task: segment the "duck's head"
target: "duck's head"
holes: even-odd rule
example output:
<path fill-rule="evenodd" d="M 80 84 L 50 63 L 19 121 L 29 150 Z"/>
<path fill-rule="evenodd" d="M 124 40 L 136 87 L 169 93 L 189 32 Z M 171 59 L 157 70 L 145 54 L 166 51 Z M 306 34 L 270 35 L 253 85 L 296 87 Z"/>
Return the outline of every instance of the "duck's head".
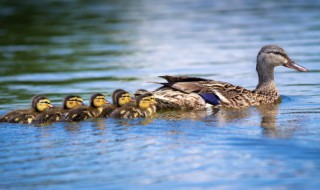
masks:
<path fill-rule="evenodd" d="M 32 105 L 33 109 L 39 112 L 42 112 L 52 107 L 51 102 L 49 99 L 42 95 L 36 95 L 38 96 L 34 96 L 32 100 Z"/>
<path fill-rule="evenodd" d="M 128 103 L 132 101 L 130 93 L 126 91 L 120 89 L 118 90 L 117 90 L 113 93 L 112 98 L 113 96 L 113 101 L 114 105 L 118 106 L 119 107 L 123 106 Z"/>
<path fill-rule="evenodd" d="M 97 94 L 93 94 L 90 99 L 90 106 L 93 107 L 97 108 L 101 107 L 106 104 L 110 104 L 109 103 L 106 99 L 104 95 L 100 93 L 95 93 Z"/>
<path fill-rule="evenodd" d="M 157 104 L 157 103 L 155 99 L 155 98 L 152 93 L 146 93 L 142 95 L 137 98 L 136 101 L 137 107 L 141 108 L 142 109 L 146 109 L 152 106 L 153 105 Z"/>
<path fill-rule="evenodd" d="M 76 107 L 84 105 L 83 100 L 80 96 L 74 95 L 69 95 L 65 97 L 63 101 L 63 108 L 66 109 L 72 109 Z"/>
<path fill-rule="evenodd" d="M 297 64 L 292 60 L 289 57 L 284 49 L 276 45 L 267 45 L 263 47 L 262 47 L 258 54 L 257 59 L 257 68 L 258 73 L 263 72 L 261 71 L 270 68 L 274 69 L 273 68 L 277 66 L 284 66 L 301 72 L 305 72 L 309 70 Z"/>

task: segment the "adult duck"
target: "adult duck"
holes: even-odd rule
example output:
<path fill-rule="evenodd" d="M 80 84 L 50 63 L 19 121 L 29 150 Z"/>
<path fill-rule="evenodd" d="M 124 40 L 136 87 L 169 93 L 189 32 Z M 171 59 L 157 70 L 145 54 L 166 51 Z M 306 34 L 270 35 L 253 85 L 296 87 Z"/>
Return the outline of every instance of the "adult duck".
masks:
<path fill-rule="evenodd" d="M 259 80 L 258 84 L 254 90 L 249 90 L 242 87 L 223 82 L 217 81 L 194 77 L 182 76 L 160 76 L 168 81 L 165 83 L 161 83 L 163 86 L 153 92 L 154 95 L 157 99 L 159 109 L 160 108 L 171 108 L 194 109 L 200 109 L 205 108 L 207 104 L 219 107 L 242 108 L 252 106 L 257 106 L 261 104 L 267 104 L 272 103 L 279 99 L 279 95 L 274 80 L 274 68 L 277 66 L 284 66 L 298 71 L 305 72 L 309 70 L 297 64 L 292 60 L 289 57 L 284 49 L 275 45 L 267 45 L 262 47 L 257 56 L 256 70 L 258 74 Z"/>

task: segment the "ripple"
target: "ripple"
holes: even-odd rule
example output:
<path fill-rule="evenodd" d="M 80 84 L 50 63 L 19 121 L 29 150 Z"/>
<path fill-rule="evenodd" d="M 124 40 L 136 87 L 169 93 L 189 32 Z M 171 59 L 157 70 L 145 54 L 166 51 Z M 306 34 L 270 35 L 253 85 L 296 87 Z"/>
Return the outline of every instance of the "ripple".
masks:
<path fill-rule="evenodd" d="M 3 114 L 9 110 L 29 106 L 31 97 L 35 94 L 45 94 L 57 105 L 67 93 L 78 93 L 87 100 L 93 92 L 104 92 L 109 98 L 114 89 L 123 88 L 133 92 L 138 88 L 154 89 L 159 86 L 148 82 L 161 81 L 157 76 L 166 74 L 198 76 L 232 83 L 254 89 L 258 80 L 255 69 L 255 59 L 260 48 L 267 44 L 278 44 L 286 49 L 292 59 L 311 70 L 306 74 L 283 68 L 276 68 L 275 78 L 282 102 L 276 105 L 239 110 L 225 109 L 194 112 L 178 111 L 159 113 L 156 118 L 149 120 L 123 120 L 109 119 L 93 120 L 77 123 L 59 123 L 41 126 L 0 123 L 0 188 L 62 188 L 127 189 L 131 188 L 182 189 L 190 188 L 229 189 L 314 189 L 319 187 L 319 117 L 320 113 L 318 75 L 320 24 L 319 1 L 294 1 L 290 2 L 268 1 L 193 1 L 176 0 L 170 1 L 147 1 L 143 0 L 125 1 L 13 1 L 5 0 L 0 8 L 1 35 L 0 46 L 0 113 Z"/>

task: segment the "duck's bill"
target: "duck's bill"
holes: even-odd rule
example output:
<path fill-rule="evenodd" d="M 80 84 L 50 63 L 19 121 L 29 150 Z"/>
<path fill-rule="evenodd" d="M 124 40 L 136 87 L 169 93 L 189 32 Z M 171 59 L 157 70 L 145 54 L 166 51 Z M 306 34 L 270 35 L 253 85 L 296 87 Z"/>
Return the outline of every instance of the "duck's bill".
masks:
<path fill-rule="evenodd" d="M 288 63 L 284 64 L 284 66 L 298 71 L 302 72 L 306 72 L 309 70 L 297 64 L 293 61 L 288 61 Z"/>

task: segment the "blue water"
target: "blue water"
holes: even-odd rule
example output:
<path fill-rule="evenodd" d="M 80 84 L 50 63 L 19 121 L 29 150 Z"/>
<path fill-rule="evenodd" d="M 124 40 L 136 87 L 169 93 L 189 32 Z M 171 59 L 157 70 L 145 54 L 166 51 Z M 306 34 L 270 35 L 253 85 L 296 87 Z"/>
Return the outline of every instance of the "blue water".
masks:
<path fill-rule="evenodd" d="M 233 83 L 253 90 L 256 85 L 255 59 L 260 48 L 267 44 L 277 44 L 284 48 L 292 59 L 311 71 L 307 73 L 301 73 L 285 68 L 276 68 L 275 80 L 283 101 L 279 105 L 256 107 L 241 110 L 231 109 L 192 111 L 171 111 L 160 113 L 153 119 L 123 120 L 109 119 L 98 119 L 75 123 L 57 123 L 41 126 L 0 123 L 0 189 L 193 189 L 318 189 L 320 184 L 320 131 L 319 127 L 320 99 L 319 69 L 320 55 L 320 1 L 252 1 L 248 0 L 232 1 L 193 1 L 175 0 L 149 1 L 145 0 L 119 1 L 45 1 L 36 0 L 27 2 L 3 0 L 0 7 L 0 116 L 8 111 L 29 106 L 31 97 L 36 94 L 45 94 L 57 105 L 61 105 L 61 99 L 72 92 L 81 95 L 87 102 L 92 93 L 103 92 L 110 101 L 110 95 L 115 88 L 123 88 L 131 92 L 139 88 L 154 89 L 160 86 L 151 82 L 162 82 L 157 76 L 166 74 L 198 76 Z"/>

